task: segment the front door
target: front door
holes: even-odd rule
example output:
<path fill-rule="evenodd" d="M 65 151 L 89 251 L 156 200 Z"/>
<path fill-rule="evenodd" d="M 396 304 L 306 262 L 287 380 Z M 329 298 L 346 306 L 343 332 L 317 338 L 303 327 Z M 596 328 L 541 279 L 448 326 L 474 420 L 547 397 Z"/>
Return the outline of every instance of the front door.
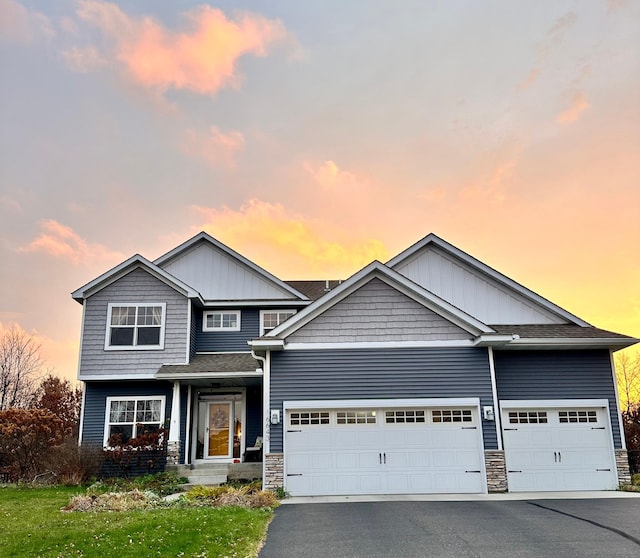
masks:
<path fill-rule="evenodd" d="M 204 449 L 205 457 L 214 458 L 229 458 L 233 456 L 233 437 L 232 426 L 234 425 L 233 408 L 233 402 L 228 402 L 208 402 L 207 419 L 205 433 L 205 447 Z"/>

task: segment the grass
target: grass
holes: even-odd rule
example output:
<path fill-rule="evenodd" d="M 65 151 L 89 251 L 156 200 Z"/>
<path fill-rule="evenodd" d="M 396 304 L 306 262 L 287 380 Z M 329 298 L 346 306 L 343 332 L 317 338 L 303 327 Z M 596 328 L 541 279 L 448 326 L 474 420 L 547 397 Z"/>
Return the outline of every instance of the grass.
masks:
<path fill-rule="evenodd" d="M 21 488 L 9 486 L 0 488 L 0 554 L 2 558 L 21 557 L 89 558 L 110 556 L 143 558 L 150 557 L 255 557 L 272 515 L 270 509 L 245 509 L 236 507 L 214 508 L 172 508 L 124 512 L 60 512 L 73 495 L 86 493 L 82 487 Z"/>

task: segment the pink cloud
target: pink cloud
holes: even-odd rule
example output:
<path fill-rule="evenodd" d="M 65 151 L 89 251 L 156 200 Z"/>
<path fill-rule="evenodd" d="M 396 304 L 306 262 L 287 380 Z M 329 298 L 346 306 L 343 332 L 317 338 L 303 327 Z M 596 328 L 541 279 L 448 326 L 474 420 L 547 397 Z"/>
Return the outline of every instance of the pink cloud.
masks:
<path fill-rule="evenodd" d="M 228 18 L 221 10 L 207 6 L 200 6 L 184 14 L 188 29 L 181 31 L 170 30 L 150 17 L 137 18 L 129 16 L 115 4 L 96 0 L 80 0 L 77 12 L 79 19 L 99 27 L 113 47 L 112 58 L 121 65 L 129 79 L 142 86 L 162 91 L 170 89 L 187 90 L 202 94 L 213 94 L 223 87 L 237 85 L 238 81 L 236 65 L 239 58 L 245 55 L 265 56 L 272 45 L 284 41 L 288 34 L 279 20 L 270 20 L 256 14 L 245 12 L 238 13 L 234 19 Z"/>
<path fill-rule="evenodd" d="M 41 13 L 35 10 L 25 8 L 22 4 L 14 0 L 0 0 L 0 38 L 11 41 L 22 43 L 30 43 L 39 38 L 48 38 L 54 36 L 55 32 L 48 17 Z"/>
<path fill-rule="evenodd" d="M 194 206 L 194 211 L 205 221 L 197 228 L 205 230 L 279 276 L 287 279 L 302 278 L 345 278 L 375 259 L 385 261 L 389 256 L 388 250 L 380 241 L 369 236 L 358 237 L 351 228 L 341 228 L 335 224 L 298 215 L 289 215 L 282 205 L 252 199 L 237 211 L 224 206 L 222 209 Z"/>
<path fill-rule="evenodd" d="M 18 253 L 43 253 L 59 259 L 66 260 L 76 265 L 84 265 L 91 262 L 110 262 L 122 259 L 122 254 L 99 244 L 90 244 L 83 239 L 69 227 L 63 225 L 54 220 L 43 220 L 41 224 L 42 233 L 28 244 L 17 249 Z"/>
<path fill-rule="evenodd" d="M 80 73 L 87 73 L 107 64 L 107 60 L 102 56 L 94 46 L 90 46 L 84 48 L 74 47 L 61 53 L 63 57 L 70 68 Z"/>
<path fill-rule="evenodd" d="M 591 106 L 588 102 L 584 93 L 580 91 L 574 94 L 571 104 L 567 109 L 559 114 L 556 119 L 559 123 L 565 124 L 575 122 L 580 117 L 583 112 Z"/>
<path fill-rule="evenodd" d="M 213 166 L 216 167 L 220 166 L 231 167 L 235 166 L 235 156 L 244 148 L 245 142 L 244 135 L 237 131 L 233 131 L 226 133 L 215 126 L 212 126 L 207 133 L 202 133 L 195 130 L 187 130 L 182 146 L 183 151 L 191 156 L 203 159 Z"/>

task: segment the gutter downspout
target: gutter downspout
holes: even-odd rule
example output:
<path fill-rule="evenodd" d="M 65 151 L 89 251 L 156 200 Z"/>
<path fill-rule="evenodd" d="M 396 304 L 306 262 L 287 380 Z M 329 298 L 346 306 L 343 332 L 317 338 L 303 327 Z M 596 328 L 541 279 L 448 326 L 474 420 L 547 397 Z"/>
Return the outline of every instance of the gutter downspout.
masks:
<path fill-rule="evenodd" d="M 262 489 L 265 490 L 266 472 L 266 456 L 270 451 L 270 438 L 269 434 L 270 418 L 269 412 L 270 406 L 270 366 L 269 351 L 266 352 L 264 357 L 256 354 L 255 349 L 251 346 L 251 356 L 262 363 L 263 375 L 263 448 L 262 471 Z"/>
<path fill-rule="evenodd" d="M 616 413 L 618 422 L 618 426 L 620 431 L 621 445 L 621 449 L 627 450 L 625 433 L 624 428 L 624 423 L 622 419 L 618 385 L 616 372 L 615 367 L 615 362 L 613 352 L 612 350 L 609 351 L 610 357 L 611 368 L 612 374 L 612 378 L 614 387 L 616 407 Z"/>
<path fill-rule="evenodd" d="M 497 449 L 501 452 L 503 449 L 502 433 L 501 422 L 501 411 L 499 405 L 497 393 L 497 388 L 495 371 L 493 347 L 489 345 L 488 350 L 492 394 L 494 406 L 494 417 L 497 439 Z"/>

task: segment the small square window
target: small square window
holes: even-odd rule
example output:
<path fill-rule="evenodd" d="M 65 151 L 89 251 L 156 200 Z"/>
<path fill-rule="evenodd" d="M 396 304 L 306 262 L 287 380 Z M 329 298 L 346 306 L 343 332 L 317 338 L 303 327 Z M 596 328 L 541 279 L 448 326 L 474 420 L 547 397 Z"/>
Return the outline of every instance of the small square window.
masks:
<path fill-rule="evenodd" d="M 202 331 L 240 331 L 241 327 L 241 313 L 238 309 L 233 311 L 205 311 L 203 315 L 203 322 Z"/>

